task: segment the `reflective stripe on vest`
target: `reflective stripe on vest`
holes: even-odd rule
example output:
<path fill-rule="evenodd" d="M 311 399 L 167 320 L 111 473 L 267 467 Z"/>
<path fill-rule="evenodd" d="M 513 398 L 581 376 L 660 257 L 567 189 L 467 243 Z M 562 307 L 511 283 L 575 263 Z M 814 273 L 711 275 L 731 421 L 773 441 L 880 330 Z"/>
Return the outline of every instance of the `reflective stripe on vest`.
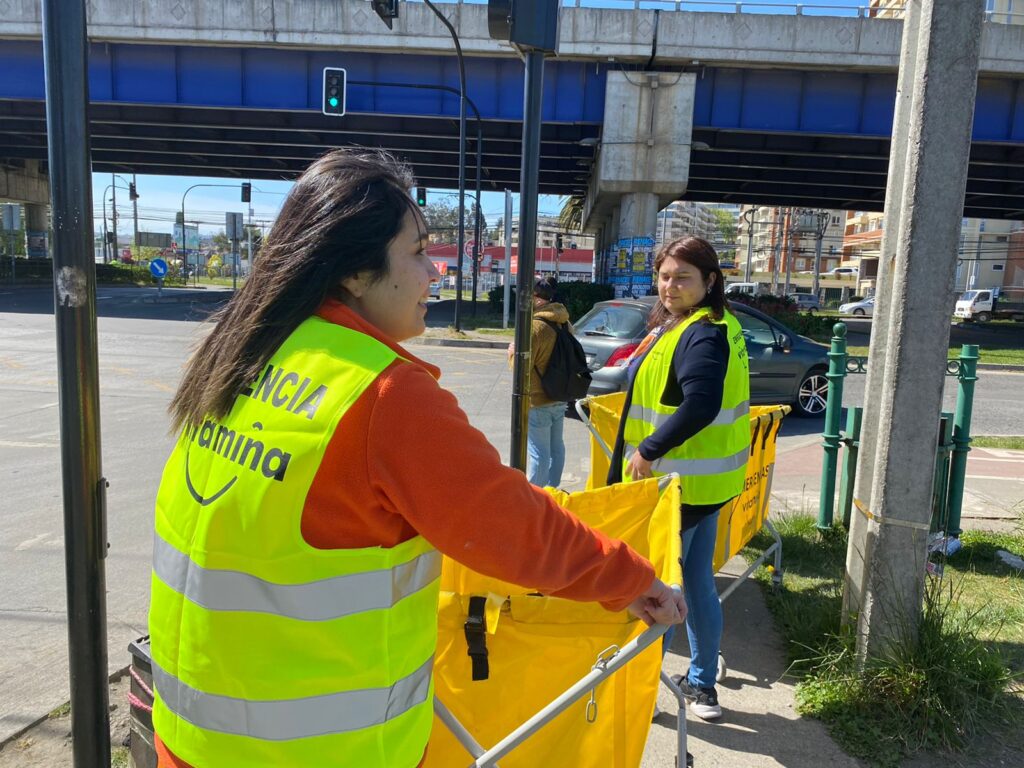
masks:
<path fill-rule="evenodd" d="M 311 317 L 286 340 L 251 387 L 238 396 L 228 416 L 184 431 L 166 465 L 157 499 L 150 624 L 155 686 L 154 728 L 173 753 L 196 768 L 240 768 L 256 765 L 358 766 L 368 768 L 413 768 L 422 758 L 432 723 L 432 666 L 435 647 L 440 555 L 420 536 L 390 548 L 316 549 L 305 542 L 300 525 L 307 495 L 342 416 L 398 355 L 369 336 Z"/>
<path fill-rule="evenodd" d="M 426 587 L 441 575 L 441 555 L 435 551 L 426 552 L 413 559 L 394 568 L 342 575 L 299 584 L 285 584 L 273 583 L 240 571 L 205 569 L 195 563 L 156 534 L 154 549 L 153 567 L 154 575 L 188 600 L 210 610 L 259 612 L 305 621 L 328 621 L 363 611 L 390 608 L 400 600 Z"/>
<path fill-rule="evenodd" d="M 748 399 L 733 408 L 721 408 L 715 418 L 708 426 L 723 426 L 732 424 L 741 417 L 749 417 L 750 404 Z M 649 411 L 642 406 L 631 404 L 628 414 L 628 418 L 649 422 L 657 430 L 674 414 L 670 413 L 660 413 Z"/>
<path fill-rule="evenodd" d="M 745 343 L 739 323 L 730 312 L 717 325 L 724 326 L 730 349 L 721 407 L 713 420 L 699 432 L 651 464 L 654 475 L 679 473 L 682 485 L 684 502 L 690 504 L 708 504 L 722 502 L 740 493 L 744 483 L 750 443 L 749 408 L 749 367 Z M 670 376 L 674 375 L 673 358 L 677 344 L 687 328 L 697 321 L 711 321 L 709 309 L 703 308 L 660 336 L 646 355 L 633 381 L 631 404 L 625 416 L 623 479 L 628 481 L 628 462 L 644 439 L 651 435 L 676 413 L 677 406 L 662 404 L 661 399 Z"/>
<path fill-rule="evenodd" d="M 189 687 L 154 664 L 153 677 L 165 706 L 192 723 L 203 723 L 206 729 L 222 733 L 274 741 L 281 741 L 316 737 L 380 725 L 425 702 L 430 688 L 433 661 L 432 657 L 421 668 L 387 688 L 357 690 L 297 699 L 257 702 L 206 693 Z"/>

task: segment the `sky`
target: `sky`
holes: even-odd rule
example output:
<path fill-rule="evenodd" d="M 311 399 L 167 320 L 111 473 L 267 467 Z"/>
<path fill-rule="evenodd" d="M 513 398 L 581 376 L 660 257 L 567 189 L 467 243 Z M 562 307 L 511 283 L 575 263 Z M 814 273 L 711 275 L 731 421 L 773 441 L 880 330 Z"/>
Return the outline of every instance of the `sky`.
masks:
<path fill-rule="evenodd" d="M 155 232 L 172 233 L 176 212 L 181 211 L 184 194 L 185 220 L 190 224 L 200 221 L 200 236 L 214 235 L 224 229 L 226 212 L 240 212 L 248 222 L 248 205 L 241 202 L 240 185 L 242 180 L 206 177 L 138 175 L 135 182 L 138 195 L 139 232 Z M 253 180 L 251 203 L 253 223 L 271 225 L 293 182 Z M 112 228 L 112 174 L 94 173 L 92 179 L 94 225 L 97 236 L 103 231 L 104 203 L 108 229 Z M 116 204 L 120 242 L 128 242 L 133 232 L 133 207 L 129 197 L 128 185 L 132 180 L 131 175 L 117 174 Z M 482 209 L 490 227 L 504 214 L 504 193 L 483 191 Z M 541 215 L 558 215 L 565 198 L 549 195 L 541 195 L 539 205 Z M 457 206 L 457 190 L 428 188 L 428 203 L 444 201 L 453 207 Z M 469 181 L 467 191 L 467 210 L 472 204 L 473 184 Z M 518 194 L 513 194 L 513 212 L 518 215 Z"/>

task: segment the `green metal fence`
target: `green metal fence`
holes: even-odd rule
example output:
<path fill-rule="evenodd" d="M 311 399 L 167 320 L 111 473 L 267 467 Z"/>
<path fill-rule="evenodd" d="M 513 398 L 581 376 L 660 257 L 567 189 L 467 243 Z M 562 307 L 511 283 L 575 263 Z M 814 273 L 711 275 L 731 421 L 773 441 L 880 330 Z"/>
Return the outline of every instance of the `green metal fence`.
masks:
<path fill-rule="evenodd" d="M 863 409 L 856 406 L 847 410 L 846 430 L 840 430 L 844 378 L 848 375 L 866 373 L 868 358 L 848 356 L 846 352 L 846 325 L 838 322 L 833 328 L 829 357 L 828 391 L 823 438 L 824 456 L 817 528 L 826 529 L 832 527 L 836 498 L 836 479 L 842 450 L 841 475 L 839 483 L 839 508 L 844 526 L 849 526 L 853 500 Z M 951 537 L 961 534 L 961 518 L 967 458 L 970 447 L 970 426 L 979 352 L 978 345 L 963 345 L 959 359 L 947 362 L 946 374 L 959 379 L 956 413 L 943 412 L 940 416 L 936 453 L 932 510 L 932 531 L 942 531 Z"/>

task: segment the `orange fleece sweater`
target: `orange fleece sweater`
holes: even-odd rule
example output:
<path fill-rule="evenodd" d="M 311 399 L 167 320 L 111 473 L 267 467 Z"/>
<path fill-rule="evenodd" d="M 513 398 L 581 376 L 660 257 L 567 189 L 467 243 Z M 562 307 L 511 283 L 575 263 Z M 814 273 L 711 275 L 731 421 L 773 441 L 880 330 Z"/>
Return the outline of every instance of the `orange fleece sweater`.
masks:
<path fill-rule="evenodd" d="M 320 308 L 319 316 L 384 342 L 403 357 L 391 364 L 346 412 L 332 438 L 305 502 L 301 523 L 305 541 L 318 548 L 390 547 L 420 534 L 443 553 L 481 573 L 534 588 L 546 594 L 585 601 L 597 601 L 610 610 L 621 610 L 653 583 L 652 565 L 624 544 L 590 528 L 555 503 L 547 493 L 529 484 L 521 472 L 502 465 L 499 454 L 469 422 L 453 395 L 439 386 L 440 370 L 408 353 L 342 304 L 331 299 Z M 191 768 L 156 739 L 160 768 Z"/>

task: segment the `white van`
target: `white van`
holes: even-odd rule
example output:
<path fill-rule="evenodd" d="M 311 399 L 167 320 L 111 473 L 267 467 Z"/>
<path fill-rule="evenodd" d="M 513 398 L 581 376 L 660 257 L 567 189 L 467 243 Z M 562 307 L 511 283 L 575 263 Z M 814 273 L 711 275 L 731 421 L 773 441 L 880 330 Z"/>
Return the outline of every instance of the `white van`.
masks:
<path fill-rule="evenodd" d="M 755 282 L 735 282 L 727 284 L 724 291 L 726 295 L 741 294 L 758 295 L 764 292 L 762 284 Z"/>

